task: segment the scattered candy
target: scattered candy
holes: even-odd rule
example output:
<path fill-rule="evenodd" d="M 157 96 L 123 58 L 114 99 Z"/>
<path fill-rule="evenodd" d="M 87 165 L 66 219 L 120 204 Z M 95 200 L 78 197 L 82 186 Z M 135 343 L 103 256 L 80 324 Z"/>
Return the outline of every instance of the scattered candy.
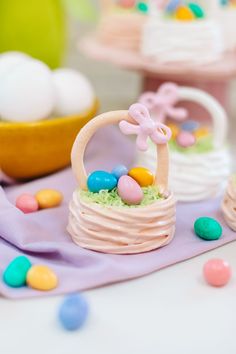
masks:
<path fill-rule="evenodd" d="M 51 290 L 57 287 L 58 281 L 56 274 L 48 267 L 43 265 L 35 265 L 30 268 L 30 269 L 27 274 L 27 279 L 26 277 L 27 285 L 34 289 L 38 290 L 47 291 Z"/>
<path fill-rule="evenodd" d="M 179 146 L 185 148 L 193 146 L 196 142 L 196 138 L 195 137 L 192 133 L 185 131 L 181 131 L 178 135 L 176 139 L 177 142 Z"/>
<path fill-rule="evenodd" d="M 194 230 L 197 236 L 205 240 L 209 241 L 213 240 L 217 240 L 221 237 L 222 233 L 222 228 L 218 221 L 212 218 L 206 217 L 201 217 L 195 221 L 194 226 Z"/>
<path fill-rule="evenodd" d="M 120 197 L 126 204 L 131 205 L 136 205 L 140 204 L 143 198 L 143 192 L 140 186 L 134 179 L 129 176 L 123 176 L 119 179 L 118 184 L 118 193 Z"/>
<path fill-rule="evenodd" d="M 83 296 L 79 294 L 74 294 L 66 297 L 61 306 L 59 312 L 59 319 L 62 325 L 66 330 L 73 331 L 78 329 L 82 327 L 84 324 L 87 318 L 88 314 L 88 306 L 87 302 Z"/>
<path fill-rule="evenodd" d="M 96 171 L 92 173 L 89 175 L 87 183 L 89 191 L 96 193 L 97 193 L 102 190 L 109 190 L 109 191 L 113 189 L 117 186 L 117 181 L 116 177 L 112 174 L 105 171 Z"/>
<path fill-rule="evenodd" d="M 38 203 L 40 209 L 54 208 L 60 205 L 63 199 L 63 197 L 61 193 L 59 191 L 51 189 L 44 189 L 36 193 L 35 197 Z"/>
<path fill-rule="evenodd" d="M 146 168 L 140 167 L 135 167 L 137 168 L 132 168 L 128 173 L 128 175 L 134 179 L 141 187 L 145 187 L 153 185 L 154 181 L 154 177 L 151 171 Z"/>
<path fill-rule="evenodd" d="M 179 6 L 176 11 L 175 16 L 177 20 L 184 21 L 191 21 L 195 19 L 194 15 L 190 9 L 188 7 L 184 6 Z"/>
<path fill-rule="evenodd" d="M 31 213 L 37 211 L 39 207 L 37 199 L 32 195 L 31 194 L 23 193 L 25 194 L 21 194 L 16 200 L 16 202 L 15 204 L 18 209 L 27 214 L 27 213 Z"/>
<path fill-rule="evenodd" d="M 224 286 L 228 283 L 230 279 L 232 274 L 231 269 L 229 263 L 221 259 L 211 259 L 204 265 L 203 272 L 205 280 L 211 285 L 216 287 L 220 287 Z"/>
<path fill-rule="evenodd" d="M 139 11 L 143 13 L 147 13 L 149 8 L 148 9 L 148 4 L 144 2 L 138 2 L 136 6 L 138 10 Z"/>
<path fill-rule="evenodd" d="M 113 169 L 111 173 L 115 176 L 118 181 L 120 177 L 124 175 L 127 175 L 128 173 L 128 168 L 127 170 L 126 166 L 122 165 L 119 165 L 117 166 Z"/>
<path fill-rule="evenodd" d="M 179 127 L 175 124 L 171 123 L 168 123 L 168 127 L 171 129 L 172 133 L 172 139 L 176 139 L 176 138 L 178 135 L 180 131 Z"/>
<path fill-rule="evenodd" d="M 181 129 L 185 131 L 192 132 L 197 131 L 195 130 L 199 129 L 199 122 L 198 122 L 194 120 L 189 120 L 181 124 Z"/>
<path fill-rule="evenodd" d="M 118 2 L 119 6 L 123 7 L 124 8 L 133 8 L 135 6 L 136 0 L 119 0 Z"/>
<path fill-rule="evenodd" d="M 12 261 L 11 262 L 5 270 L 3 274 L 3 279 L 6 284 L 11 287 L 21 287 L 25 285 L 26 283 L 27 272 L 28 272 L 32 265 L 28 258 L 24 256 L 20 256 L 18 257 L 17 257 Z"/>
<path fill-rule="evenodd" d="M 205 14 L 203 8 L 196 3 L 189 3 L 188 6 L 190 10 L 195 16 L 196 18 L 201 19 L 205 17 Z"/>
<path fill-rule="evenodd" d="M 202 127 L 200 128 L 194 132 L 194 134 L 197 140 L 198 139 L 203 138 L 208 136 L 209 134 L 209 129 L 206 127 Z"/>

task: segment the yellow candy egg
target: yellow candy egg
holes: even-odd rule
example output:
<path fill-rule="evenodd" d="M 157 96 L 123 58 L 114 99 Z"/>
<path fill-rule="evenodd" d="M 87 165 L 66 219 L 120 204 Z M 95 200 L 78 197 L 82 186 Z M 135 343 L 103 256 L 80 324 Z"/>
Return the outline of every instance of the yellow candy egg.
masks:
<path fill-rule="evenodd" d="M 168 123 L 167 126 L 171 129 L 172 133 L 172 139 L 173 139 L 175 140 L 178 135 L 180 131 L 179 127 L 173 123 Z"/>
<path fill-rule="evenodd" d="M 203 138 L 208 136 L 209 134 L 209 129 L 206 127 L 202 127 L 198 129 L 194 132 L 194 134 L 197 140 L 198 139 Z"/>
<path fill-rule="evenodd" d="M 195 18 L 194 14 L 192 12 L 188 7 L 184 6 L 179 6 L 177 10 L 176 11 L 175 16 L 177 20 L 184 21 L 193 21 Z"/>
<path fill-rule="evenodd" d="M 47 291 L 51 290 L 57 287 L 58 283 L 58 280 L 56 275 L 49 267 L 42 265 L 35 265 L 30 268 L 30 269 L 27 274 L 27 285 L 34 289 L 38 290 Z"/>
<path fill-rule="evenodd" d="M 154 177 L 151 171 L 146 168 L 140 167 L 134 167 L 136 168 L 132 168 L 128 173 L 128 175 L 134 179 L 141 187 L 145 187 L 153 185 L 154 181 Z"/>
<path fill-rule="evenodd" d="M 36 193 L 35 197 L 38 202 L 40 210 L 41 209 L 43 209 L 56 207 L 60 205 L 62 201 L 63 197 L 61 193 L 58 191 L 51 189 L 45 189 Z"/>

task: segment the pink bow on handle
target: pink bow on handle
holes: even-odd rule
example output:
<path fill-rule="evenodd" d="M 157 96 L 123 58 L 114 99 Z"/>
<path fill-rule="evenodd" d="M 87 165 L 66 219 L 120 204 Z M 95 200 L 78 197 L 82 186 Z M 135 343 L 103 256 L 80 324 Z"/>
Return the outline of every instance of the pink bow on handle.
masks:
<path fill-rule="evenodd" d="M 129 109 L 129 114 L 137 123 L 137 125 L 125 121 L 121 121 L 119 124 L 120 129 L 124 134 L 129 135 L 133 134 L 137 135 L 136 143 L 139 150 L 144 151 L 148 150 L 148 136 L 156 144 L 166 144 L 170 139 L 172 134 L 170 128 L 163 124 L 159 122 L 155 122 L 155 121 L 151 119 L 148 109 L 143 105 L 138 103 L 132 105 Z"/>
<path fill-rule="evenodd" d="M 178 91 L 178 85 L 171 83 L 166 83 L 159 88 L 157 92 L 147 92 L 141 95 L 139 102 L 155 113 L 154 118 L 160 122 L 165 122 L 166 118 L 169 117 L 178 121 L 182 121 L 186 119 L 188 114 L 187 110 L 182 108 L 178 108 L 174 107 L 178 102 L 179 98 Z"/>

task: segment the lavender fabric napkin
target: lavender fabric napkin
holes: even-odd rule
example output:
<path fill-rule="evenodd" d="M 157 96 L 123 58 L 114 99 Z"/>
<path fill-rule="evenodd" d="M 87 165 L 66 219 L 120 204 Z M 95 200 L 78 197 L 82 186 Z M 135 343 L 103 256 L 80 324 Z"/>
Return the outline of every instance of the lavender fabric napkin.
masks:
<path fill-rule="evenodd" d="M 1 276 L 4 269 L 13 258 L 24 253 L 33 263 L 49 265 L 57 274 L 59 279 L 59 287 L 51 292 L 45 292 L 36 291 L 26 287 L 15 289 L 10 288 L 0 281 L 0 294 L 9 298 L 22 298 L 65 293 L 92 288 L 145 275 L 223 245 L 236 239 L 236 233 L 232 232 L 225 224 L 219 209 L 220 205 L 220 199 L 192 204 L 178 204 L 177 209 L 177 228 L 175 238 L 171 244 L 161 249 L 152 252 L 136 255 L 108 255 L 83 249 L 74 244 L 66 230 L 68 215 L 68 203 L 76 186 L 71 170 L 69 168 L 56 174 L 27 183 L 0 188 L 0 268 Z M 134 146 L 128 139 L 124 137 L 114 128 L 107 128 L 97 134 L 88 148 L 86 156 L 88 172 L 97 168 L 109 170 L 118 163 L 124 163 L 130 167 L 134 158 Z M 35 192 L 43 188 L 54 188 L 60 190 L 64 196 L 64 202 L 60 207 L 47 210 L 43 210 L 30 214 L 24 214 L 14 206 L 15 198 L 23 192 Z M 222 223 L 224 231 L 221 240 L 208 242 L 201 240 L 194 235 L 193 224 L 196 218 L 204 215 L 215 217 Z"/>

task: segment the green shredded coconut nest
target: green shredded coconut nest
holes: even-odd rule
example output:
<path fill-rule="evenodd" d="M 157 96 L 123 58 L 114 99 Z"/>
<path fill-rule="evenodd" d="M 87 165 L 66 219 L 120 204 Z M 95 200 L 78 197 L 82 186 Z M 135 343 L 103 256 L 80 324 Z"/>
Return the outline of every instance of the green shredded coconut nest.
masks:
<path fill-rule="evenodd" d="M 170 149 L 173 151 L 175 151 L 186 154 L 198 154 L 205 153 L 209 152 L 213 150 L 213 138 L 211 134 L 210 136 L 204 137 L 197 140 L 196 144 L 190 147 L 186 148 L 179 146 L 175 140 L 171 139 L 169 142 Z"/>
<path fill-rule="evenodd" d="M 161 195 L 157 186 L 151 186 L 147 187 L 142 188 L 144 196 L 143 200 L 142 201 L 139 205 L 129 205 L 123 202 L 119 195 L 116 187 L 112 191 L 102 190 L 98 193 L 94 193 L 89 191 L 84 191 L 80 190 L 78 191 L 80 195 L 81 199 L 87 203 L 94 203 L 105 206 L 120 207 L 134 208 L 143 207 L 147 206 L 156 202 L 164 199 Z"/>

